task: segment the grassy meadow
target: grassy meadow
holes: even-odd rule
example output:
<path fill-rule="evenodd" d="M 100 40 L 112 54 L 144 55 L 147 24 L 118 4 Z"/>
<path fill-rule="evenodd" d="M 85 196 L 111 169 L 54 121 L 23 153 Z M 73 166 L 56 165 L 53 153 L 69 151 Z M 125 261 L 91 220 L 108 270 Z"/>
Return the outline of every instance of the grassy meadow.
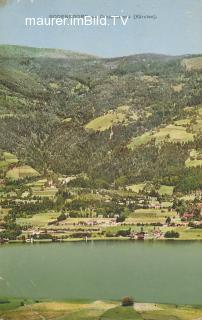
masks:
<path fill-rule="evenodd" d="M 133 121 L 137 120 L 138 118 L 137 114 L 134 112 L 130 111 L 129 106 L 120 106 L 114 111 L 110 111 L 107 113 L 90 121 L 85 127 L 85 129 L 89 130 L 100 131 L 104 131 L 109 129 L 115 125 L 121 123 L 126 125 Z"/>
<path fill-rule="evenodd" d="M 43 301 L 45 300 L 38 301 L 22 299 L 0 299 L 0 318 L 6 320 L 39 320 L 43 319 L 50 320 L 197 320 L 201 319 L 202 313 L 202 306 L 183 306 L 147 303 L 135 303 L 134 306 L 126 307 L 121 307 L 120 302 L 114 301 L 76 301 Z"/>
<path fill-rule="evenodd" d="M 36 170 L 31 167 L 27 165 L 25 165 L 23 166 L 15 167 L 9 170 L 8 171 L 6 175 L 7 178 L 15 180 L 22 179 L 26 177 L 34 177 L 39 176 L 39 174 Z"/>
<path fill-rule="evenodd" d="M 147 132 L 140 136 L 133 138 L 131 142 L 130 142 L 128 146 L 131 150 L 139 146 L 146 144 L 152 140 L 153 139 L 155 139 L 156 144 L 162 143 L 166 141 L 168 142 L 175 143 L 179 142 L 183 143 L 190 142 L 194 140 L 194 136 L 193 133 L 187 131 L 185 126 L 179 125 L 174 125 L 170 124 L 170 125 L 160 128 L 157 128 L 156 131 L 152 132 Z M 183 122 L 184 124 L 184 119 Z"/>

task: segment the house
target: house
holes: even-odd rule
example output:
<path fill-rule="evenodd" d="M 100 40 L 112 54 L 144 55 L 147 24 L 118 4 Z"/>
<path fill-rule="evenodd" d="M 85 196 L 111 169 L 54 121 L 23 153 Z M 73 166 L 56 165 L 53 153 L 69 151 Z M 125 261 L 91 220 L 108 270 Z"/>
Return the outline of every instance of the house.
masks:
<path fill-rule="evenodd" d="M 144 240 L 145 238 L 145 232 L 143 231 L 141 231 L 136 234 L 137 240 Z"/>
<path fill-rule="evenodd" d="M 50 187 L 54 186 L 53 180 L 48 180 L 46 183 L 46 187 Z"/>
<path fill-rule="evenodd" d="M 159 228 L 158 230 L 154 230 L 153 235 L 154 239 L 159 239 L 163 237 L 163 234 Z"/>
<path fill-rule="evenodd" d="M 182 219 L 188 220 L 193 218 L 193 214 L 191 213 L 184 213 L 182 217 L 184 218 Z"/>
<path fill-rule="evenodd" d="M 139 231 L 141 232 L 133 233 L 131 235 L 131 239 L 138 240 L 144 240 L 145 238 L 145 232 L 143 231 Z"/>

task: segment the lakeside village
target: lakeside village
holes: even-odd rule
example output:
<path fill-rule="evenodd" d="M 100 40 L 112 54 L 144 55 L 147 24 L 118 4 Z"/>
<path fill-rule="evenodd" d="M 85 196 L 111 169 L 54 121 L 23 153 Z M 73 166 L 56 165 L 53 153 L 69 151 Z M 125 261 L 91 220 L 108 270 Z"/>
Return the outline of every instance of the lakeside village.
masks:
<path fill-rule="evenodd" d="M 139 240 L 160 240 L 167 239 L 190 240 L 202 240 L 202 192 L 199 190 L 187 195 L 176 193 L 173 186 L 167 186 L 155 185 L 150 183 L 140 184 L 125 187 L 95 188 L 84 185 L 86 178 L 81 176 L 73 177 L 61 177 L 47 178 L 36 176 L 14 181 L 9 179 L 1 181 L 0 222 L 0 243 L 17 242 L 31 243 L 36 242 L 49 242 L 89 240 L 120 240 L 124 239 Z"/>

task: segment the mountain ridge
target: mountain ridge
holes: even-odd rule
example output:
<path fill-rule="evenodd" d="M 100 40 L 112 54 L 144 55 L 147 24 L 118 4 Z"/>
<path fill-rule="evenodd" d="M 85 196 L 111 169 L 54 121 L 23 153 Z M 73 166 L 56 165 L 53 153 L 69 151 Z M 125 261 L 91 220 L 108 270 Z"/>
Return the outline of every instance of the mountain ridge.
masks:
<path fill-rule="evenodd" d="M 64 54 L 64 58 L 69 56 L 67 55 L 74 55 L 82 57 L 97 58 L 97 59 L 106 60 L 127 59 L 131 59 L 134 57 L 143 57 L 141 58 L 148 57 L 152 57 L 166 59 L 166 58 L 171 59 L 191 57 L 197 57 L 202 55 L 202 53 L 193 54 L 189 53 L 187 53 L 179 55 L 174 55 L 163 53 L 148 52 L 146 53 L 138 53 L 121 56 L 111 57 L 103 57 L 95 55 L 88 53 L 79 52 L 66 49 L 52 48 L 37 47 L 7 44 L 0 44 L 0 50 L 5 49 L 5 51 L 14 48 L 12 49 L 17 49 L 17 53 L 20 55 L 24 55 L 24 54 L 29 52 L 33 54 L 33 51 L 37 51 L 41 52 L 43 51 L 48 54 L 52 52 Z M 54 58 L 50 54 L 50 58 Z M 47 57 L 49 56 L 44 56 Z"/>

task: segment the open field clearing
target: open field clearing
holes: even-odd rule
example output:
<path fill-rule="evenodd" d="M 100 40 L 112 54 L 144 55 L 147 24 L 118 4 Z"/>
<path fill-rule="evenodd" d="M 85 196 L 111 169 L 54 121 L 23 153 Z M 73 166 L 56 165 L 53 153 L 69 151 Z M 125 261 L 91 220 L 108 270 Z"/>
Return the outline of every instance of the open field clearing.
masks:
<path fill-rule="evenodd" d="M 22 179 L 26 177 L 35 177 L 39 176 L 39 174 L 36 170 L 31 167 L 27 165 L 22 166 L 16 167 L 15 167 L 7 172 L 6 177 L 11 179 L 16 180 Z"/>
<path fill-rule="evenodd" d="M 42 319 L 51 320 L 49 319 L 58 320 L 82 320 L 87 319 L 91 320 L 95 319 L 97 320 L 110 309 L 114 308 L 119 304 L 116 302 L 106 302 L 102 301 L 88 302 L 42 302 L 35 303 L 33 301 L 19 300 L 9 300 L 12 301 L 7 303 L 10 305 L 4 304 L 2 308 L 0 304 L 0 315 L 3 319 L 8 320 L 38 320 Z M 24 306 L 20 305 L 24 304 Z"/>
<path fill-rule="evenodd" d="M 145 75 L 141 77 L 141 81 L 142 80 L 149 83 L 154 83 L 154 84 L 159 82 L 158 76 L 155 76 Z"/>
<path fill-rule="evenodd" d="M 181 83 L 173 85 L 170 87 L 172 88 L 174 92 L 178 93 L 182 91 L 184 85 L 182 84 L 184 83 Z"/>
<path fill-rule="evenodd" d="M 139 184 L 134 184 L 126 187 L 126 189 L 132 191 L 136 193 L 138 193 L 144 189 L 145 185 L 146 184 L 143 183 Z"/>
<path fill-rule="evenodd" d="M 109 129 L 114 125 L 121 123 L 127 124 L 128 123 L 132 121 L 134 121 L 138 119 L 138 117 L 135 112 L 130 112 L 129 106 L 120 106 L 122 107 L 118 107 L 115 111 L 110 111 L 106 114 L 102 116 L 96 118 L 88 123 L 85 127 L 85 129 L 90 129 L 96 131 L 104 131 Z"/>
<path fill-rule="evenodd" d="M 187 125 L 189 125 L 191 121 L 191 119 L 187 118 L 185 119 L 181 119 L 174 122 L 175 125 L 179 126 L 183 126 L 187 127 Z"/>
<path fill-rule="evenodd" d="M 14 155 L 8 152 L 4 152 L 3 155 L 4 157 L 6 162 L 9 163 L 17 163 L 18 161 L 17 157 Z"/>
<path fill-rule="evenodd" d="M 176 231 L 180 232 L 180 238 L 178 239 L 183 240 L 202 240 L 202 229 L 194 229 L 187 227 L 182 227 L 178 228 L 174 228 L 175 232 Z M 170 230 L 173 229 L 173 228 L 170 228 Z"/>
<path fill-rule="evenodd" d="M 167 195 L 172 196 L 173 194 L 174 186 L 171 186 L 161 185 L 160 189 L 158 191 L 160 195 Z"/>
<path fill-rule="evenodd" d="M 59 190 L 55 187 L 41 187 L 33 186 L 35 187 L 31 187 L 33 196 L 37 196 L 44 197 L 53 198 L 57 192 Z"/>
<path fill-rule="evenodd" d="M 44 186 L 47 181 L 46 177 L 45 179 L 40 179 L 34 182 L 30 183 L 27 184 L 27 186 L 41 187 Z"/>
<path fill-rule="evenodd" d="M 48 180 L 46 179 L 39 179 L 39 180 L 29 183 L 26 186 L 30 187 L 32 191 L 32 196 L 37 196 L 41 197 L 54 198 L 58 190 L 58 188 L 53 185 L 51 186 L 46 186 Z"/>
<path fill-rule="evenodd" d="M 187 70 L 188 71 L 202 70 L 202 57 L 197 57 L 193 58 L 185 59 L 182 60 L 182 64 Z"/>
<path fill-rule="evenodd" d="M 202 166 L 202 153 L 201 153 L 198 151 L 194 149 L 192 150 L 191 150 L 189 158 L 187 159 L 185 163 L 186 167 L 193 167 Z"/>
<path fill-rule="evenodd" d="M 184 142 L 193 141 L 193 135 L 192 133 L 188 133 L 185 128 L 181 126 L 169 125 L 164 128 L 159 129 L 159 131 L 153 135 L 156 137 L 158 142 L 160 142 L 163 140 L 168 139 L 168 141 L 173 142 Z"/>
<path fill-rule="evenodd" d="M 153 139 L 155 139 L 157 144 L 166 141 L 174 143 L 181 142 L 186 142 L 193 141 L 194 137 L 192 133 L 187 132 L 185 127 L 181 125 L 169 125 L 165 127 L 157 129 L 156 132 L 147 132 L 140 136 L 133 138 L 129 145 L 127 146 L 131 149 L 134 149 L 139 146 L 146 144 L 152 140 Z"/>
<path fill-rule="evenodd" d="M 128 146 L 130 149 L 134 149 L 139 146 L 146 144 L 154 138 L 154 136 L 149 132 L 144 133 L 143 135 L 139 136 L 136 137 L 132 139 L 132 140 Z"/>
<path fill-rule="evenodd" d="M 1 160 L 0 163 L 0 168 L 5 169 L 7 169 L 8 164 L 5 160 Z"/>
<path fill-rule="evenodd" d="M 46 227 L 48 223 L 54 220 L 56 220 L 60 213 L 52 212 L 48 212 L 46 213 L 42 213 L 36 214 L 30 217 L 24 218 L 18 218 L 17 221 L 20 225 L 25 225 L 29 224 L 33 226 L 34 227 Z"/>
<path fill-rule="evenodd" d="M 103 320 L 123 320 L 121 319 L 128 320 L 139 320 L 143 319 L 139 313 L 135 311 L 136 310 L 132 307 L 126 307 L 128 308 L 120 307 L 120 306 L 109 310 L 102 315 L 100 319 Z"/>
<path fill-rule="evenodd" d="M 192 128 L 193 132 L 198 133 L 202 132 L 202 119 L 197 119 L 195 124 L 191 126 L 193 127 Z"/>
<path fill-rule="evenodd" d="M 165 209 L 136 209 L 129 217 L 126 221 L 129 223 L 147 223 L 160 222 L 165 223 L 165 221 L 167 217 L 171 217 L 172 218 L 177 216 L 176 212 L 172 211 L 169 211 Z"/>
<path fill-rule="evenodd" d="M 4 168 L 6 169 L 10 164 L 14 164 L 18 162 L 18 160 L 16 156 L 8 152 L 3 152 L 1 157 L 0 164 L 0 168 L 4 169 Z"/>
<path fill-rule="evenodd" d="M 171 186 L 161 185 L 158 191 L 160 195 L 166 195 L 170 196 L 173 195 L 174 186 Z M 135 184 L 127 186 L 126 189 L 132 191 L 136 193 L 138 193 L 142 191 L 146 185 L 146 183 L 143 183 L 139 184 Z"/>

